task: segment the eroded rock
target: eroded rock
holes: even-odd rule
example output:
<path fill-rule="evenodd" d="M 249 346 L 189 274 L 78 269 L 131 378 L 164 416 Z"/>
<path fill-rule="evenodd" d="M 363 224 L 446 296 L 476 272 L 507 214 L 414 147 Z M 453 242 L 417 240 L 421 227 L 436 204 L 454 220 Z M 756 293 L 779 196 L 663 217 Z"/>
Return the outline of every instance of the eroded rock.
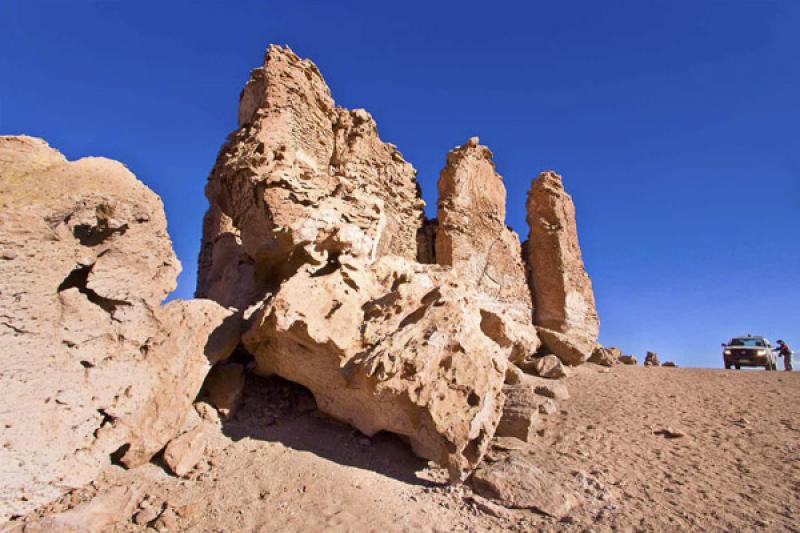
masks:
<path fill-rule="evenodd" d="M 589 362 L 603 366 L 611 367 L 620 363 L 619 358 L 621 357 L 622 353 L 620 349 L 615 347 L 605 347 L 598 345 L 596 347 L 588 361 Z"/>
<path fill-rule="evenodd" d="M 303 269 L 283 284 L 278 292 L 257 312 L 251 329 L 243 337 L 245 347 L 256 357 L 258 373 L 275 374 L 304 385 L 313 393 L 320 411 L 351 424 L 369 437 L 384 429 L 407 437 L 416 453 L 448 467 L 452 479 L 461 480 L 479 463 L 500 419 L 503 403 L 502 387 L 507 363 L 505 351 L 480 330 L 481 315 L 474 292 L 455 281 L 448 269 L 409 262 L 396 257 L 383 259 L 368 268 L 357 262 L 343 261 L 336 270 L 320 276 L 313 268 Z"/>
<path fill-rule="evenodd" d="M 655 352 L 647 352 L 643 364 L 646 367 L 651 366 L 661 366 L 657 355 Z"/>
<path fill-rule="evenodd" d="M 5 445 L 0 451 L 0 521 L 12 513 L 23 513 L 93 479 L 101 468 L 116 460 L 130 466 L 147 461 L 176 433 L 210 366 L 209 360 L 227 357 L 225 341 L 209 346 L 209 337 L 232 313 L 211 301 L 171 302 L 163 307 L 160 302 L 173 290 L 180 266 L 172 250 L 160 199 L 121 164 L 104 158 L 86 158 L 70 162 L 40 139 L 25 137 L 0 137 L 0 242 L 13 259 L 0 261 L 0 352 L 4 353 L 0 383 L 5 407 L 0 414 Z"/>
<path fill-rule="evenodd" d="M 544 471 L 519 455 L 513 454 L 500 461 L 490 464 L 484 464 L 476 470 L 472 478 L 472 485 L 477 493 L 508 508 L 521 509 L 534 509 L 544 514 L 558 518 L 566 516 L 579 502 L 578 496 L 564 487 L 562 480 L 549 473 Z"/>
<path fill-rule="evenodd" d="M 535 309 L 534 320 L 544 345 L 569 365 L 584 363 L 591 356 L 596 344 L 599 327 L 591 281 L 585 270 L 578 241 L 574 205 L 571 198 L 564 190 L 561 177 L 553 172 L 543 172 L 532 183 L 527 202 L 527 220 L 530 232 L 526 247 Z"/>
<path fill-rule="evenodd" d="M 204 220 L 202 247 L 199 260 L 197 295 L 242 309 L 272 291 L 302 265 L 312 263 L 321 266 L 343 252 L 369 262 L 388 254 L 417 260 L 417 235 L 424 216 L 414 169 L 393 145 L 380 141 L 375 122 L 367 111 L 337 108 L 323 79 L 313 62 L 299 58 L 289 49 L 270 45 L 263 66 L 253 70 L 239 100 L 239 128 L 221 150 L 205 189 L 210 205 Z"/>

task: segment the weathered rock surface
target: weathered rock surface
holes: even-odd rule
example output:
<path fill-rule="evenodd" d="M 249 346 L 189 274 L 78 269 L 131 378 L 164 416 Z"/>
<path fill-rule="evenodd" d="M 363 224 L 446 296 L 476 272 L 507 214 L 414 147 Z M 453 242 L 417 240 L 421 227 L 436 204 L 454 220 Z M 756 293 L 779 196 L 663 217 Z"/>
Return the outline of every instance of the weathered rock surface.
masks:
<path fill-rule="evenodd" d="M 561 177 L 552 172 L 544 172 L 533 180 L 527 202 L 527 220 L 530 232 L 526 247 L 535 312 L 534 320 L 544 345 L 568 364 L 575 365 L 585 362 L 591 356 L 596 344 L 599 327 L 591 281 L 585 270 L 578 241 L 574 205 L 571 198 L 564 190 Z"/>
<path fill-rule="evenodd" d="M 675 362 L 671 361 L 666 361 L 660 366 L 664 367 L 668 367 L 677 368 L 678 366 Z"/>
<path fill-rule="evenodd" d="M 505 507 L 521 509 L 534 509 L 542 513 L 558 518 L 566 516 L 580 502 L 576 494 L 564 488 L 561 480 L 544 471 L 518 455 L 511 455 L 498 462 L 482 465 L 475 472 L 472 478 L 472 486 L 478 494 L 497 502 Z"/>
<path fill-rule="evenodd" d="M 311 61 L 300 59 L 288 48 L 270 46 L 263 66 L 253 70 L 239 101 L 239 127 L 220 152 L 205 191 L 211 205 L 204 219 L 203 238 L 199 261 L 197 295 L 242 309 L 277 288 L 277 284 L 306 263 L 325 264 L 328 258 L 344 252 L 369 262 L 389 254 L 417 260 L 417 233 L 422 224 L 422 206 L 414 170 L 393 145 L 381 142 L 373 119 L 366 111 L 337 108 L 317 67 Z"/>
<path fill-rule="evenodd" d="M 475 285 L 480 294 L 485 296 L 489 306 L 501 309 L 525 327 L 531 327 L 532 307 L 518 236 L 505 225 L 506 203 L 506 190 L 501 177 L 496 171 L 491 152 L 486 146 L 480 145 L 478 137 L 473 137 L 463 145 L 450 151 L 438 182 L 438 225 L 435 242 L 437 263 L 453 267 L 462 279 Z M 535 330 L 530 333 L 535 339 Z"/>
<path fill-rule="evenodd" d="M 656 353 L 654 352 L 647 352 L 643 364 L 645 366 L 660 366 L 660 363 Z"/>
<path fill-rule="evenodd" d="M 621 349 L 614 347 L 605 347 L 598 345 L 596 347 L 588 361 L 592 363 L 604 366 L 609 367 L 619 364 L 619 360 L 622 355 Z"/>
<path fill-rule="evenodd" d="M 462 480 L 480 461 L 499 422 L 503 405 L 502 387 L 507 363 L 505 350 L 485 335 L 480 328 L 481 314 L 474 292 L 454 280 L 450 270 L 387 257 L 368 267 L 340 256 L 341 264 L 332 271 L 304 268 L 283 284 L 278 292 L 256 313 L 251 329 L 243 337 L 245 347 L 256 357 L 258 373 L 279 375 L 310 388 L 321 411 L 349 423 L 370 437 L 382 429 L 406 436 L 417 454 L 436 461 L 448 468 L 452 479 Z"/>
<path fill-rule="evenodd" d="M 626 365 L 636 365 L 639 363 L 638 362 L 637 358 L 633 355 L 621 355 L 619 358 L 619 362 Z"/>
<path fill-rule="evenodd" d="M 28 137 L 0 137 L 0 250 L 5 259 L 0 261 L 0 386 L 4 407 L 0 414 L 4 445 L 0 450 L 0 521 L 13 513 L 22 513 L 57 496 L 63 491 L 86 484 L 113 459 L 130 466 L 147 461 L 176 433 L 213 360 L 226 357 L 239 332 L 235 327 L 209 341 L 209 337 L 232 313 L 210 301 L 174 301 L 162 307 L 161 302 L 173 289 L 180 266 L 172 250 L 160 199 L 117 161 L 89 157 L 71 163 L 41 140 Z"/>
<path fill-rule="evenodd" d="M 500 423 L 497 428 L 495 435 L 499 437 L 513 437 L 529 443 L 534 439 L 536 432 L 543 424 L 541 408 L 549 399 L 536 393 L 535 388 L 527 384 L 518 384 L 516 385 L 506 385 L 502 388 L 506 398 Z"/>

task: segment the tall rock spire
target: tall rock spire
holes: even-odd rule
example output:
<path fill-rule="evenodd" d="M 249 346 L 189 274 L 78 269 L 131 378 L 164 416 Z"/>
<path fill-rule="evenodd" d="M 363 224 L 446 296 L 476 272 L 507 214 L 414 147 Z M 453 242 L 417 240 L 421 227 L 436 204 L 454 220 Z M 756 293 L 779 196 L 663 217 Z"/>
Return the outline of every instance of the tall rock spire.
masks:
<path fill-rule="evenodd" d="M 527 220 L 530 230 L 527 246 L 527 258 L 530 269 L 530 280 L 535 306 L 534 320 L 544 345 L 569 364 L 580 364 L 589 358 L 596 343 L 599 330 L 599 324 L 591 281 L 585 269 L 578 241 L 574 205 L 570 196 L 564 189 L 561 176 L 553 172 L 543 172 L 532 182 L 527 201 Z"/>

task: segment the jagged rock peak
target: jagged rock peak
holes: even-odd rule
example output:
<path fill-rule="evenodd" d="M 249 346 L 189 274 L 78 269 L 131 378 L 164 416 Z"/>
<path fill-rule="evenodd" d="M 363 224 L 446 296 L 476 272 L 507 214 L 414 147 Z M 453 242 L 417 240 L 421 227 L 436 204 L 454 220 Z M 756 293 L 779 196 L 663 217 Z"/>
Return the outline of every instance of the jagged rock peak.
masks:
<path fill-rule="evenodd" d="M 423 206 L 414 168 L 405 161 L 395 146 L 381 141 L 373 117 L 363 109 L 349 110 L 336 106 L 321 73 L 311 61 L 300 58 L 287 48 L 269 46 L 264 65 L 253 70 L 240 98 L 239 115 L 240 127 L 221 150 L 205 191 L 210 205 L 206 215 L 199 263 L 197 294 L 242 309 L 270 292 L 308 260 L 321 264 L 342 253 L 372 261 L 386 255 L 398 255 L 412 260 L 417 258 L 417 232 L 423 221 Z"/>

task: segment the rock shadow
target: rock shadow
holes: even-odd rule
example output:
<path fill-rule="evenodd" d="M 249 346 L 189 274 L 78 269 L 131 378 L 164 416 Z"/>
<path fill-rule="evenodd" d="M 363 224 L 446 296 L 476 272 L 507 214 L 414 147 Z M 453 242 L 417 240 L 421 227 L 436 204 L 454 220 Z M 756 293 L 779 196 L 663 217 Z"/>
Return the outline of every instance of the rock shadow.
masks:
<path fill-rule="evenodd" d="M 418 473 L 428 468 L 426 461 L 415 456 L 407 443 L 399 436 L 384 431 L 368 438 L 352 427 L 329 417 L 318 410 L 312 394 L 306 388 L 275 376 L 264 378 L 248 372 L 241 406 L 232 417 L 222 422 L 222 429 L 224 434 L 235 441 L 246 438 L 279 443 L 298 451 L 306 451 L 339 464 L 372 471 L 413 485 L 436 486 L 440 483 L 419 477 Z"/>

